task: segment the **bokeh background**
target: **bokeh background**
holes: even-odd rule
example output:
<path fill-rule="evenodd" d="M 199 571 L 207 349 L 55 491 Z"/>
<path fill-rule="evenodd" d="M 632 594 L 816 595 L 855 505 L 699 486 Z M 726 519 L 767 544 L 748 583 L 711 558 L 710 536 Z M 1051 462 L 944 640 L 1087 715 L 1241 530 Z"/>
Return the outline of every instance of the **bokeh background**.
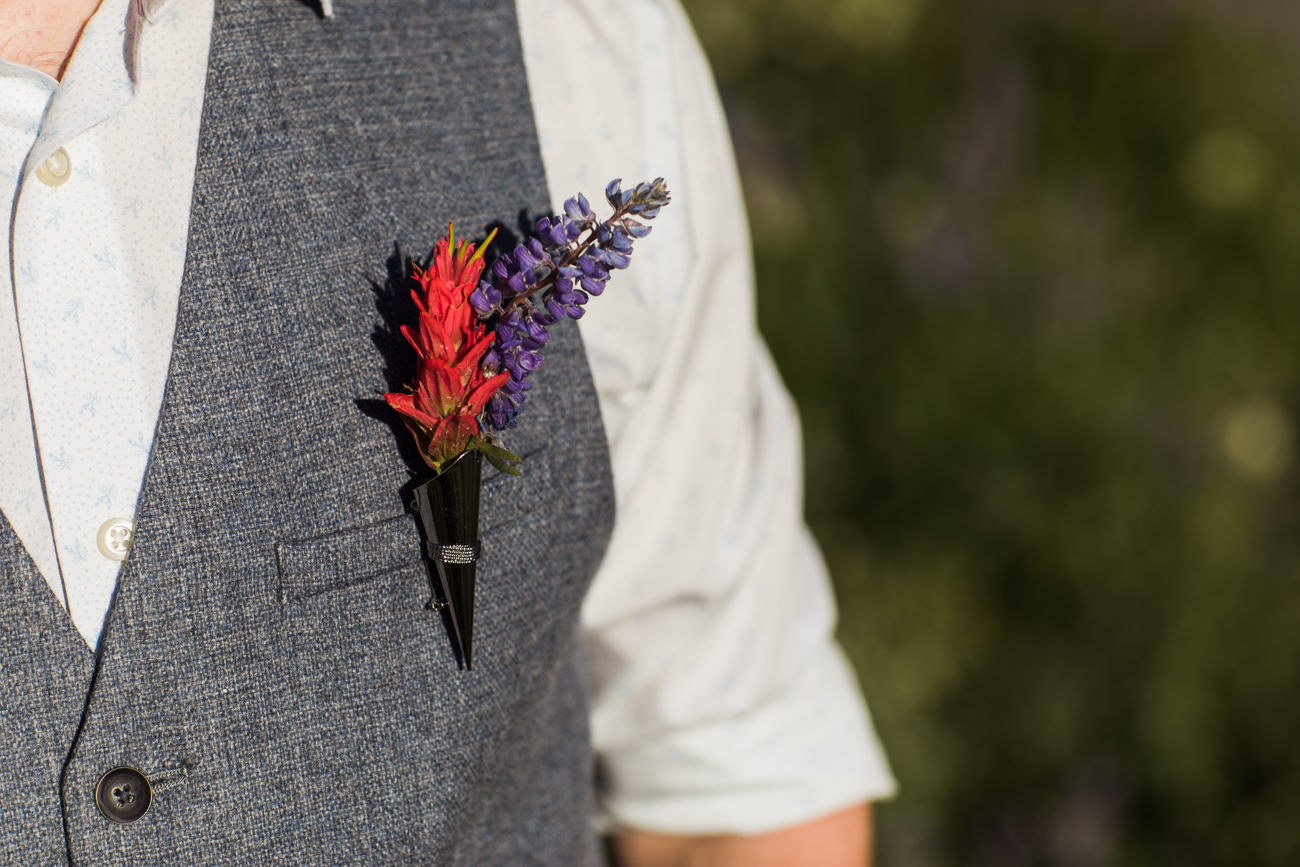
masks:
<path fill-rule="evenodd" d="M 880 865 L 1300 865 L 1300 507 L 1294 436 L 1300 391 L 1300 12 L 1294 1 L 1093 0 L 686 0 L 716 70 L 737 145 L 757 252 L 761 324 L 804 415 L 809 517 L 833 569 L 842 610 L 841 638 L 855 661 L 903 790 L 877 812 Z"/>

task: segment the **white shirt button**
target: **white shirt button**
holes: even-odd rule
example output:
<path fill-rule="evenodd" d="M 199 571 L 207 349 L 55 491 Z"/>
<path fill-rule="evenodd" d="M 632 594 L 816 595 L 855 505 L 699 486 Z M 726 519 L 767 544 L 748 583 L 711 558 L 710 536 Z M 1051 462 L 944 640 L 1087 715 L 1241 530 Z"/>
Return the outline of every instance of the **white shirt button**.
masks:
<path fill-rule="evenodd" d="M 36 175 L 39 180 L 48 186 L 57 187 L 67 182 L 71 175 L 71 161 L 68 153 L 65 148 L 60 148 L 46 159 L 36 170 Z"/>
<path fill-rule="evenodd" d="M 123 518 L 110 518 L 101 525 L 97 534 L 97 546 L 101 554 L 108 559 L 116 561 L 124 561 L 127 556 L 133 531 L 133 524 L 130 520 Z"/>

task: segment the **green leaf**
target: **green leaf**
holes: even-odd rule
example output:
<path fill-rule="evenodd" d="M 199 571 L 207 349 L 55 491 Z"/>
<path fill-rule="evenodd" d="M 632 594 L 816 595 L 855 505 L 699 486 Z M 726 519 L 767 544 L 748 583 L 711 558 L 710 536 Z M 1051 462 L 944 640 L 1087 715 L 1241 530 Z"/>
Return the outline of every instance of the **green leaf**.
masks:
<path fill-rule="evenodd" d="M 478 447 L 491 464 L 503 472 L 512 475 L 522 475 L 517 465 L 523 460 L 519 456 L 485 439 L 478 442 Z"/>

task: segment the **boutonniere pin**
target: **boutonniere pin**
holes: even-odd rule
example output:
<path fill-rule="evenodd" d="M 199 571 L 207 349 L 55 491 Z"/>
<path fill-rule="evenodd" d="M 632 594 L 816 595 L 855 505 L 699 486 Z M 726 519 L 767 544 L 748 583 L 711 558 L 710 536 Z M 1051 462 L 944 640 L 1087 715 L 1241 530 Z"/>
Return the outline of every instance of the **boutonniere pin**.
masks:
<path fill-rule="evenodd" d="M 482 462 L 485 458 L 504 473 L 519 474 L 520 458 L 504 448 L 501 432 L 515 426 L 530 388 L 529 375 L 542 365 L 550 327 L 564 319 L 580 319 L 591 296 L 601 295 L 613 271 L 628 267 L 634 240 L 650 233 L 648 224 L 671 199 L 662 178 L 624 191 L 618 179 L 610 183 L 605 194 L 614 214 L 601 222 L 581 193 L 565 202 L 564 214 L 538 219 L 534 235 L 487 266 L 485 255 L 495 231 L 479 246 L 456 237 L 453 228 L 437 243 L 427 268 L 415 267 L 413 298 L 419 315 L 414 329 L 404 324 L 400 330 L 418 355 L 416 380 L 403 392 L 385 394 L 388 404 L 400 414 L 432 476 L 414 488 L 414 509 L 419 513 L 428 543 L 426 554 L 439 581 L 428 607 L 446 609 L 463 664 L 472 669 L 473 623 L 477 563 L 482 549 L 478 525 Z"/>

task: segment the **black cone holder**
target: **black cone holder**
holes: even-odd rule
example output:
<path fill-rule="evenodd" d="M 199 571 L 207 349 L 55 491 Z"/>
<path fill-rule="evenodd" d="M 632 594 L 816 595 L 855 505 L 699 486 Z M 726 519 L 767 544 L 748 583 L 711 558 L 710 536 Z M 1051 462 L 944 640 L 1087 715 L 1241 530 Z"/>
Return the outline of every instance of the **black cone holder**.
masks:
<path fill-rule="evenodd" d="M 435 568 L 454 635 L 465 667 L 471 670 L 476 568 L 480 545 L 478 535 L 482 454 L 477 450 L 471 450 L 460 456 L 432 479 L 414 488 L 415 506 L 422 520 L 428 546 L 427 556 Z M 440 608 L 436 588 L 428 606 L 436 610 Z"/>

